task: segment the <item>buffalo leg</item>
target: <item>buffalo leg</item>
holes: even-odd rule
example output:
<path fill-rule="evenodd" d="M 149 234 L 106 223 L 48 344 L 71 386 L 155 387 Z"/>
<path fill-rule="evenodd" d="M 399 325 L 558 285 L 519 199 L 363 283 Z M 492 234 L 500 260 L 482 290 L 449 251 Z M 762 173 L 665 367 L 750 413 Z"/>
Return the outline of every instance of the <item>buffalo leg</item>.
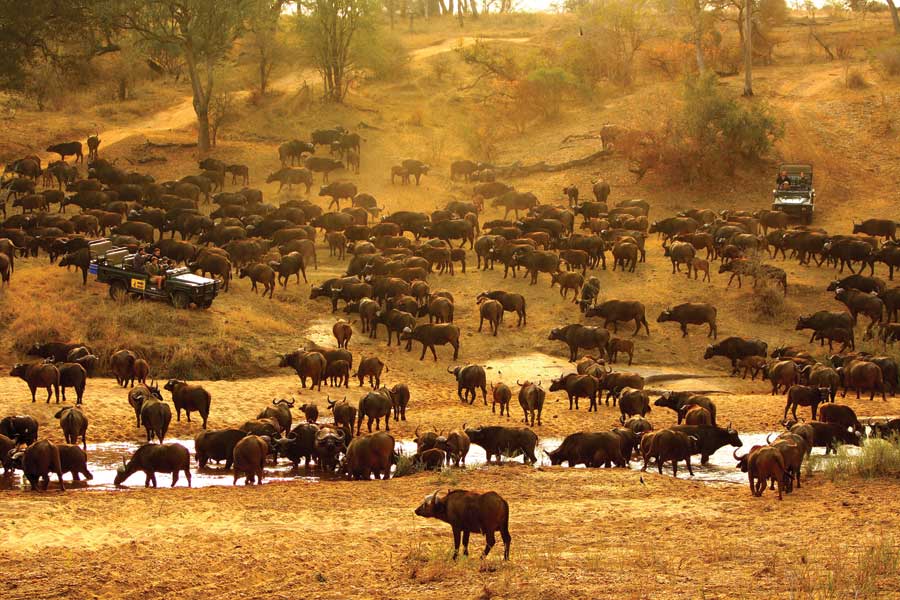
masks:
<path fill-rule="evenodd" d="M 453 560 L 457 560 L 459 549 L 461 538 L 461 532 L 458 528 L 454 527 L 453 529 L 454 547 Z"/>

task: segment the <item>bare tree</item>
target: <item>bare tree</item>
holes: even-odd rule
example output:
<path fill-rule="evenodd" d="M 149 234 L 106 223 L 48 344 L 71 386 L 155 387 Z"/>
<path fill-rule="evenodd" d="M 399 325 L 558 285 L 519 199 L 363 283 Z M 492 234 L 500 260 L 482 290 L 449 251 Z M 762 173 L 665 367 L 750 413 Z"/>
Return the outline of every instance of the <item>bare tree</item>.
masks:
<path fill-rule="evenodd" d="M 236 39 L 243 31 L 249 7 L 249 0 L 230 0 L 226 2 L 212 2 L 208 0 L 125 0 L 121 16 L 125 27 L 155 43 L 177 47 L 183 56 L 191 82 L 194 110 L 197 117 L 198 135 L 198 147 L 201 153 L 208 152 L 211 146 L 209 113 L 215 85 L 215 68 L 227 55 Z"/>
<path fill-rule="evenodd" d="M 353 43 L 356 36 L 362 29 L 374 26 L 374 19 L 377 11 L 372 0 L 298 0 L 298 25 L 312 57 L 323 79 L 325 98 L 334 102 L 342 102 L 349 86 L 349 75 L 353 67 Z"/>
<path fill-rule="evenodd" d="M 752 25 L 752 15 L 753 9 L 752 0 L 746 0 L 747 4 L 745 11 L 745 24 L 744 29 L 747 33 L 744 36 L 744 64 L 745 78 L 743 94 L 746 97 L 753 97 L 752 82 L 752 62 L 753 58 L 752 49 L 753 30 Z"/>

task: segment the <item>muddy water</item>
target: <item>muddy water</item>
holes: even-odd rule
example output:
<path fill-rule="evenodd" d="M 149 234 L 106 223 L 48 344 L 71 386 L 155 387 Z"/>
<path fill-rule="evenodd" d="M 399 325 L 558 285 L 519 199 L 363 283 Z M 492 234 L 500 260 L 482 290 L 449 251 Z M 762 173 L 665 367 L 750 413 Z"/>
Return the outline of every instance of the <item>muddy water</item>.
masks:
<path fill-rule="evenodd" d="M 71 482 L 66 474 L 65 481 L 67 488 L 111 490 L 116 489 L 114 482 L 118 467 L 134 452 L 139 445 L 131 442 L 106 442 L 88 445 L 88 468 L 94 478 L 89 481 Z M 727 445 L 711 456 L 708 465 L 700 466 L 698 455 L 691 461 L 695 480 L 713 484 L 718 483 L 742 484 L 746 482 L 746 475 L 735 468 L 733 453 L 736 449 Z M 199 488 L 217 486 L 232 486 L 234 481 L 233 471 L 227 471 L 212 461 L 206 469 L 198 469 L 193 459 L 195 442 L 191 439 L 170 439 L 167 443 L 180 443 L 190 451 L 192 456 L 191 486 Z M 289 463 L 282 459 L 277 464 L 267 463 L 265 471 L 265 481 L 303 481 L 311 483 L 337 478 L 337 476 L 323 477 L 313 469 L 308 475 L 302 465 L 295 471 Z M 546 452 L 557 448 L 562 443 L 562 438 L 544 438 L 539 441 L 536 468 L 551 466 Z M 11 475 L 0 477 L 0 490 L 17 489 L 28 489 L 28 484 L 19 472 Z M 739 454 L 745 454 L 753 445 L 765 445 L 768 433 L 741 434 L 742 446 L 738 450 Z M 466 459 L 466 467 L 477 468 L 486 464 L 486 456 L 483 448 L 472 444 Z M 397 451 L 411 457 L 416 451 L 415 440 L 402 440 L 397 442 Z M 144 483 L 144 474 L 138 471 L 124 483 L 125 487 L 141 487 Z M 168 487 L 171 483 L 171 474 L 157 474 L 157 482 L 160 487 Z M 679 463 L 678 478 L 691 478 L 684 465 Z M 630 469 L 640 471 L 643 461 L 633 459 L 629 464 Z M 671 476 L 671 465 L 667 464 L 663 470 L 663 475 Z M 178 486 L 188 486 L 183 474 L 179 477 Z M 814 448 L 813 454 L 824 454 L 824 448 Z M 654 464 L 648 471 L 654 473 L 658 472 Z M 503 460 L 521 462 L 520 458 Z M 56 482 L 51 478 L 51 490 Z"/>
<path fill-rule="evenodd" d="M 550 380 L 564 373 L 575 371 L 575 365 L 564 358 L 537 352 L 490 360 L 484 363 L 489 380 L 502 380 L 508 383 L 518 380 L 542 381 L 545 388 L 549 385 Z M 724 383 L 727 378 L 718 373 L 687 373 L 658 366 L 630 365 L 620 362 L 613 365 L 614 370 L 638 373 L 645 378 L 647 390 L 693 391 L 701 393 L 727 393 Z"/>

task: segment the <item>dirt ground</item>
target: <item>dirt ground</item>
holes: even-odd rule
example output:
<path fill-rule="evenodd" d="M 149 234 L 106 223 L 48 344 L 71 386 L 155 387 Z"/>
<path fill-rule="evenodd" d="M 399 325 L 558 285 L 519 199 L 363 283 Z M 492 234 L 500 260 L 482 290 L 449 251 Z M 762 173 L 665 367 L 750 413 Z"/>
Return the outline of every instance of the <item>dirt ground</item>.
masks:
<path fill-rule="evenodd" d="M 317 598 L 790 598 L 899 597 L 897 480 L 813 477 L 779 503 L 771 492 L 753 499 L 744 485 L 709 483 L 667 473 L 523 466 L 517 463 L 368 482 L 271 481 L 260 487 L 167 488 L 169 476 L 161 475 L 159 490 L 145 490 L 136 475 L 127 490 L 3 491 L 0 591 L 4 598 L 242 598 L 311 596 Z M 0 299 L 0 368 L 21 360 L 22 331 L 55 331 L 64 337 L 145 350 L 166 349 L 153 373 L 160 378 L 180 364 L 203 360 L 229 365 L 220 377 L 214 364 L 203 365 L 211 380 L 199 381 L 213 396 L 209 428 L 238 427 L 277 397 L 316 402 L 324 414 L 327 397 L 357 401 L 368 388 L 301 390 L 295 374 L 277 369 L 278 355 L 311 340 L 330 345 L 334 318 L 326 301 L 309 301 L 309 287 L 345 270 L 319 240 L 319 267 L 307 273 L 311 282 L 277 290 L 273 300 L 258 298 L 241 279 L 206 312 L 175 313 L 164 305 L 110 303 L 102 286 L 48 263 L 46 258 L 18 262 L 12 286 Z M 449 87 L 423 75 L 406 84 L 374 84 L 359 89 L 346 107 L 297 109 L 302 74 L 278 79 L 276 100 L 247 111 L 240 124 L 225 132 L 215 157 L 250 164 L 253 182 L 274 203 L 304 195 L 261 183 L 278 166 L 276 144 L 320 125 L 368 123 L 360 176 L 344 174 L 375 195 L 387 210 L 435 210 L 452 197 L 468 198 L 469 187 L 448 181 L 449 161 L 465 154 L 460 140 L 449 133 L 459 115 Z M 535 286 L 520 278 L 503 280 L 502 271 L 476 271 L 471 250 L 466 275 L 430 277 L 431 288 L 452 291 L 462 338 L 458 362 L 448 346 L 419 362 L 420 345 L 408 353 L 355 331 L 349 347 L 355 359 L 378 354 L 388 366 L 383 384 L 408 383 L 412 393 L 407 421 L 390 423 L 396 440 L 410 440 L 418 426 L 448 429 L 467 424 L 519 424 L 522 414 L 514 400 L 512 418 L 498 416 L 478 398 L 472 406 L 460 404 L 448 365 L 470 363 L 486 365 L 489 382 L 548 381 L 571 368 L 563 345 L 546 340 L 550 328 L 586 320 L 542 275 Z M 704 284 L 672 273 L 658 240 L 649 239 L 646 261 L 633 273 L 598 271 L 604 298 L 639 299 L 646 305 L 651 334 L 638 333 L 633 370 L 650 377 L 653 391 L 680 389 L 709 392 L 718 406 L 719 421 L 747 434 L 780 430 L 785 396 L 771 396 L 768 383 L 730 378 L 725 359 L 703 361 L 707 330 L 693 326 L 685 339 L 674 325 L 654 322 L 661 309 L 686 301 L 712 301 L 719 309 L 719 336 L 754 335 L 774 346 L 807 344 L 809 335 L 793 330 L 798 314 L 842 307 L 824 289 L 837 272 L 775 259 L 788 274 L 789 294 L 764 315 L 750 287 L 726 289 L 721 275 Z M 882 140 L 861 124 L 900 95 L 895 81 L 857 92 L 840 87 L 840 65 L 808 63 L 797 78 L 797 65 L 789 58 L 757 71 L 757 88 L 786 118 L 787 134 L 778 151 L 785 159 L 815 161 L 819 204 L 816 224 L 836 233 L 850 233 L 852 220 L 896 211 L 896 140 Z M 651 221 L 690 207 L 758 209 L 769 206 L 771 173 L 712 189 L 667 191 L 651 179 L 636 184 L 624 161 L 614 158 L 587 168 L 517 179 L 516 188 L 535 191 L 544 202 L 561 203 L 561 188 L 574 180 L 586 194 L 591 178 L 601 175 L 612 184 L 613 201 L 642 196 L 652 203 Z M 453 488 L 496 490 L 511 505 L 512 561 L 501 562 L 502 543 L 484 563 L 477 559 L 484 539 L 472 536 L 472 560 L 450 561 L 450 527 L 412 514 L 426 493 Z M 678 82 L 658 82 L 596 106 L 567 108 L 560 120 L 501 143 L 504 158 L 553 162 L 593 152 L 595 141 L 562 148 L 559 140 L 606 122 L 630 123 L 676 89 Z M 193 136 L 179 98 L 162 113 L 110 121 L 111 144 L 100 153 L 125 160 L 148 156 L 144 140 L 187 141 Z M 124 391 L 108 378 L 91 379 L 85 397 L 89 442 L 142 442 Z M 580 430 L 603 430 L 618 424 L 618 408 L 570 411 L 563 394 L 549 394 L 537 435 L 552 439 Z M 477 330 L 477 293 L 500 288 L 526 295 L 529 323 L 520 329 L 508 314 L 498 337 Z M 61 442 L 55 403 L 32 402 L 23 381 L 1 377 L 0 415 L 28 413 L 39 419 L 42 437 Z M 436 165 L 419 187 L 390 185 L 389 166 L 414 155 Z M 195 170 L 193 149 L 166 150 L 166 162 L 145 169 L 163 181 Z M 428 32 L 409 40 L 420 68 L 460 40 Z M 900 415 L 900 398 L 858 399 L 842 399 L 862 417 Z M 181 420 L 169 428 L 172 439 L 192 438 L 201 426 Z M 659 407 L 648 415 L 658 429 L 675 423 L 675 414 Z M 519 29 L 502 32 L 527 45 Z M 489 208 L 481 220 L 503 216 Z M 631 338 L 627 323 L 617 335 Z"/>

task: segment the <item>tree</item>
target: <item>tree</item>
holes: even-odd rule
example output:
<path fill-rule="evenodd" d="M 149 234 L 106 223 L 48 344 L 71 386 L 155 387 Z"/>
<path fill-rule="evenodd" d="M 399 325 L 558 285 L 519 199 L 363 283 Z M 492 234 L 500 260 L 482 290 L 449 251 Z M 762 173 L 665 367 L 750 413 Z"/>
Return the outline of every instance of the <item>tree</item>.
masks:
<path fill-rule="evenodd" d="M 249 35 L 249 42 L 256 55 L 258 80 L 258 94 L 263 97 L 267 92 L 268 82 L 272 71 L 281 51 L 281 43 L 277 36 L 279 20 L 283 10 L 290 0 L 252 0 L 248 21 Z"/>
<path fill-rule="evenodd" d="M 886 0 L 891 14 L 894 30 L 895 35 L 900 35 L 900 16 L 898 16 L 898 9 L 895 0 Z"/>
<path fill-rule="evenodd" d="M 691 30 L 691 41 L 694 46 L 697 66 L 700 72 L 705 71 L 705 65 L 703 44 L 706 34 L 714 29 L 714 22 L 718 15 L 722 5 L 715 0 L 677 0 L 673 6 L 675 10 L 683 19 L 689 23 Z"/>
<path fill-rule="evenodd" d="M 656 24 L 652 16 L 648 0 L 594 0 L 579 8 L 579 35 L 568 42 L 565 47 L 565 54 L 569 59 L 572 71 L 579 75 L 584 82 L 590 84 L 605 78 L 623 85 L 629 85 L 633 79 L 633 66 L 635 56 L 650 36 Z"/>
<path fill-rule="evenodd" d="M 94 56 L 119 50 L 118 46 L 111 41 L 112 30 L 104 19 L 99 18 L 94 9 L 95 0 L 33 0 L 26 4 L 10 1 L 0 2 L 0 85 L 10 89 L 22 90 L 29 86 L 29 70 L 33 68 L 41 70 L 51 67 L 62 73 L 72 62 L 88 60 Z"/>
<path fill-rule="evenodd" d="M 119 8 L 124 27 L 136 32 L 145 39 L 156 45 L 170 45 L 178 48 L 183 56 L 191 82 L 194 110 L 197 117 L 198 135 L 198 147 L 201 153 L 208 152 L 211 146 L 209 113 L 211 100 L 215 92 L 215 67 L 226 58 L 238 36 L 243 33 L 250 6 L 250 0 L 230 0 L 226 2 L 212 2 L 208 0 L 125 0 Z"/>
<path fill-rule="evenodd" d="M 355 52 L 354 41 L 357 35 L 362 29 L 374 27 L 374 22 L 377 12 L 376 6 L 373 0 L 299 0 L 297 20 L 298 27 L 311 56 L 323 79 L 325 99 L 338 103 L 342 102 L 349 86 L 349 75 L 353 69 Z"/>
<path fill-rule="evenodd" d="M 753 96 L 752 83 L 752 43 L 753 35 L 752 16 L 753 8 L 752 0 L 746 0 L 748 5 L 745 10 L 745 25 L 744 29 L 747 33 L 744 37 L 744 60 L 745 80 L 743 94 L 746 98 Z"/>

